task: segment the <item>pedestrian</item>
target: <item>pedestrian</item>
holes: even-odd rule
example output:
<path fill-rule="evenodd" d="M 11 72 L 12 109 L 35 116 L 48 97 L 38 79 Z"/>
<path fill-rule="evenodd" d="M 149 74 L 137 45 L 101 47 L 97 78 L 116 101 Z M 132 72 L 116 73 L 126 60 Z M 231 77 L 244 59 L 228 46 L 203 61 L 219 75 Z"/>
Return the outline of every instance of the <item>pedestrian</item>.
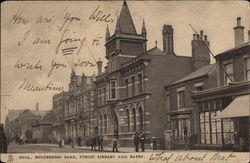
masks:
<path fill-rule="evenodd" d="M 142 129 L 139 136 L 140 138 L 140 140 L 142 152 L 146 151 L 145 150 L 145 147 L 144 147 L 146 136 L 144 132 L 143 131 Z"/>
<path fill-rule="evenodd" d="M 185 149 L 186 151 L 188 147 L 187 146 L 188 141 L 187 143 L 188 140 L 187 139 L 187 134 L 188 130 L 187 132 L 187 127 L 185 127 L 183 128 L 184 132 L 183 130 L 184 136 L 185 145 Z"/>
<path fill-rule="evenodd" d="M 61 149 L 62 145 L 62 141 L 60 137 L 59 142 L 59 146 Z"/>
<path fill-rule="evenodd" d="M 78 140 L 78 146 L 81 146 L 81 137 L 79 135 L 77 142 Z"/>
<path fill-rule="evenodd" d="M 0 153 L 7 153 L 7 147 L 8 147 L 6 135 L 5 135 L 3 126 L 1 123 L 0 130 Z"/>
<path fill-rule="evenodd" d="M 63 137 L 62 140 L 62 147 L 65 146 L 65 142 Z"/>
<path fill-rule="evenodd" d="M 71 147 L 74 148 L 74 139 L 71 139 Z"/>
<path fill-rule="evenodd" d="M 96 139 L 94 136 L 92 139 L 91 137 L 91 150 L 94 151 L 96 150 L 96 142 L 97 144 Z"/>
<path fill-rule="evenodd" d="M 101 135 L 97 137 L 98 150 L 103 150 L 103 137 Z"/>
<path fill-rule="evenodd" d="M 114 138 L 113 141 L 113 152 L 118 152 L 118 142 L 116 138 Z"/>
<path fill-rule="evenodd" d="M 134 135 L 134 139 L 135 149 L 136 152 L 139 152 L 138 148 L 139 144 L 139 134 L 137 130 Z"/>

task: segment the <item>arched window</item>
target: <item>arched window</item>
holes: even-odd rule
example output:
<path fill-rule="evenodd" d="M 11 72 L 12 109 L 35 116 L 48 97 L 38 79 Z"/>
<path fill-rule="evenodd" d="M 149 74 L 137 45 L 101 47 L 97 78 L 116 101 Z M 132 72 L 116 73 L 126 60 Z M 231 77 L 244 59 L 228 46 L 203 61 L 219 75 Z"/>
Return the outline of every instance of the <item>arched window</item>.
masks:
<path fill-rule="evenodd" d="M 100 123 L 99 124 L 100 128 L 99 126 L 100 130 L 100 133 L 102 136 L 103 132 L 103 122 L 102 115 L 100 115 Z"/>
<path fill-rule="evenodd" d="M 141 129 L 143 129 L 143 114 L 141 106 L 139 106 L 138 110 L 139 114 L 140 128 Z"/>
<path fill-rule="evenodd" d="M 127 127 L 129 133 L 130 129 L 130 119 L 129 110 L 127 108 L 126 113 L 126 114 L 128 129 Z"/>
<path fill-rule="evenodd" d="M 108 128 L 107 121 L 107 117 L 105 113 L 104 118 L 104 133 L 107 133 Z"/>
<path fill-rule="evenodd" d="M 137 126 L 136 121 L 136 112 L 134 107 L 132 110 L 133 120 L 134 127 L 133 125 L 133 130 L 136 131 L 136 124 Z"/>

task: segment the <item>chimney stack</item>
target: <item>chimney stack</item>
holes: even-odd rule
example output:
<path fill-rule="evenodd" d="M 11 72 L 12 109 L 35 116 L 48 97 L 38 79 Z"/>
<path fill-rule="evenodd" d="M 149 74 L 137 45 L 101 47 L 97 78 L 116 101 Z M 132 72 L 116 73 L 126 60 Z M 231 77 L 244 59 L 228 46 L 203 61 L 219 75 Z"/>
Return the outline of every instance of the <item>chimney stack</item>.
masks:
<path fill-rule="evenodd" d="M 248 30 L 248 40 L 250 43 L 250 30 Z"/>
<path fill-rule="evenodd" d="M 210 64 L 210 55 L 208 50 L 207 47 L 209 48 L 209 42 L 206 34 L 203 39 L 203 35 L 203 29 L 202 31 L 201 29 L 200 34 L 193 34 L 193 39 L 191 44 L 192 46 L 192 61 L 193 69 L 194 71 L 202 67 Z M 206 46 L 203 45 L 205 44 Z"/>
<path fill-rule="evenodd" d="M 174 54 L 174 46 L 173 35 L 174 31 L 172 27 L 172 25 L 166 25 L 166 23 L 163 27 L 162 33 L 163 35 L 163 52 L 166 53 L 170 53 Z"/>
<path fill-rule="evenodd" d="M 97 62 L 97 66 L 98 74 L 96 75 L 100 75 L 102 71 L 102 64 L 103 62 L 99 59 Z"/>
<path fill-rule="evenodd" d="M 238 26 L 234 27 L 234 32 L 235 46 L 236 47 L 244 43 L 244 26 L 241 26 L 241 17 L 237 17 L 237 25 Z"/>

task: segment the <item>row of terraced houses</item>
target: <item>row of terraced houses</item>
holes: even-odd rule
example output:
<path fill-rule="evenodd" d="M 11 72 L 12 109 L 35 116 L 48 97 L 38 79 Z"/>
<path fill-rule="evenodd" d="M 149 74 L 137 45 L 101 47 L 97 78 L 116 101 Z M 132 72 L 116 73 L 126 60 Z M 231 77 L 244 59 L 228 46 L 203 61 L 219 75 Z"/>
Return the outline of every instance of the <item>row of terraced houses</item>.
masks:
<path fill-rule="evenodd" d="M 52 130 L 55 140 L 71 137 L 75 142 L 80 136 L 83 145 L 87 145 L 91 138 L 102 135 L 104 139 L 104 145 L 111 145 L 113 137 L 118 138 L 120 146 L 133 146 L 133 138 L 135 131 L 143 131 L 146 135 L 146 144 L 150 144 L 153 138 L 157 141 L 158 148 L 165 149 L 189 148 L 196 149 L 231 149 L 241 151 L 249 150 L 249 118 L 250 98 L 249 94 L 250 74 L 250 43 L 244 41 L 244 28 L 241 24 L 241 20 L 239 16 L 234 31 L 235 47 L 230 49 L 215 56 L 216 63 L 210 64 L 209 42 L 208 37 L 201 31 L 194 34 L 191 42 L 192 56 L 180 56 L 174 52 L 174 28 L 170 25 L 164 25 L 162 30 L 163 46 L 162 50 L 157 47 L 157 42 L 154 48 L 147 49 L 147 32 L 144 20 L 143 19 L 141 33 L 138 33 L 135 27 L 126 1 L 124 1 L 119 17 L 116 23 L 115 30 L 111 35 L 108 26 L 106 32 L 106 52 L 105 56 L 108 61 L 103 70 L 102 60 L 97 62 L 98 75 L 93 76 L 77 75 L 73 70 L 70 77 L 69 89 L 53 96 L 53 117 L 51 123 Z M 38 121 L 32 128 L 41 127 Z"/>

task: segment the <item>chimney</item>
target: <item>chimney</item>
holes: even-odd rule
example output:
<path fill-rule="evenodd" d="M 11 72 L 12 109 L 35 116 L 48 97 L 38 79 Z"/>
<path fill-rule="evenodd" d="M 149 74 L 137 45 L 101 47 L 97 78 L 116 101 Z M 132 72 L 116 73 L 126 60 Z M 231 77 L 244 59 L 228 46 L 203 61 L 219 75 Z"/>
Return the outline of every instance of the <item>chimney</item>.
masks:
<path fill-rule="evenodd" d="M 248 42 L 250 42 L 250 30 L 248 30 Z"/>
<path fill-rule="evenodd" d="M 37 101 L 36 106 L 36 111 L 40 110 L 39 109 L 39 103 Z"/>
<path fill-rule="evenodd" d="M 97 62 L 97 66 L 98 74 L 96 75 L 100 75 L 102 71 L 102 64 L 103 62 L 99 59 Z"/>
<path fill-rule="evenodd" d="M 202 31 L 201 29 L 200 34 L 193 34 L 193 39 L 191 44 L 192 48 L 192 61 L 193 69 L 194 71 L 202 67 L 210 64 L 210 56 L 209 52 L 207 48 L 209 48 L 209 42 L 207 36 L 208 35 L 203 35 L 203 29 Z"/>
<path fill-rule="evenodd" d="M 241 26 L 241 17 L 237 17 L 237 25 L 238 26 L 234 27 L 234 32 L 235 46 L 236 47 L 244 43 L 244 26 Z"/>
<path fill-rule="evenodd" d="M 174 54 L 174 48 L 173 35 L 174 31 L 171 25 L 166 25 L 166 23 L 163 27 L 162 33 L 163 37 L 163 52 L 166 53 L 170 53 Z"/>

